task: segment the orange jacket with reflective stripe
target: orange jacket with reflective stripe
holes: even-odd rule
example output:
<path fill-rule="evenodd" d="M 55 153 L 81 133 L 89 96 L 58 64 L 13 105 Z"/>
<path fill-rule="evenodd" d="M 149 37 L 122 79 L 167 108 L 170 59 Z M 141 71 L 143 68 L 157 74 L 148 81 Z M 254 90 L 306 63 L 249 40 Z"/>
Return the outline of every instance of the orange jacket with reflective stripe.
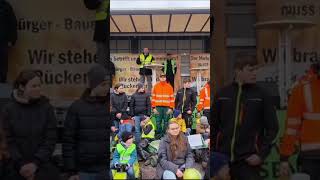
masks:
<path fill-rule="evenodd" d="M 200 95 L 199 99 L 200 97 L 199 103 L 197 107 L 198 111 L 203 111 L 201 110 L 205 109 L 209 110 L 210 108 L 210 86 L 211 85 L 207 84 L 201 89 L 200 94 Z"/>
<path fill-rule="evenodd" d="M 172 86 L 169 83 L 165 82 L 159 82 L 154 86 L 152 94 L 152 100 L 151 102 L 152 108 L 159 106 L 163 106 L 172 108 L 173 110 L 174 106 L 174 94 Z"/>
<path fill-rule="evenodd" d="M 300 150 L 304 152 L 316 150 L 320 150 L 320 132 L 319 134 L 320 126 L 320 79 L 315 75 L 301 81 L 293 88 L 291 96 L 289 97 L 287 113 L 286 127 L 285 131 L 284 136 L 281 143 L 280 150 L 282 157 L 287 157 L 293 154 L 297 150 L 296 147 L 300 145 Z"/>

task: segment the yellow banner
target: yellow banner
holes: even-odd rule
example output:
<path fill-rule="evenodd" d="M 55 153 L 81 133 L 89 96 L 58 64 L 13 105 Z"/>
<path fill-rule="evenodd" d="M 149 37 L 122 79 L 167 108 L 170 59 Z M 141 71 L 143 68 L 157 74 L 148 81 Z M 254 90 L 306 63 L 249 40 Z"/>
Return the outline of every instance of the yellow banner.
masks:
<path fill-rule="evenodd" d="M 16 14 L 18 22 L 18 38 L 17 43 L 9 54 L 9 81 L 12 82 L 20 71 L 27 68 L 35 68 L 41 70 L 41 77 L 44 87 L 44 92 L 50 99 L 73 99 L 79 97 L 83 91 L 87 83 L 87 78 L 86 73 L 91 65 L 96 61 L 95 48 L 95 44 L 93 41 L 93 32 L 95 24 L 94 19 L 95 12 L 87 10 L 82 1 L 76 0 L 57 0 L 53 1 L 33 0 L 24 1 L 16 0 L 9 0 Z"/>

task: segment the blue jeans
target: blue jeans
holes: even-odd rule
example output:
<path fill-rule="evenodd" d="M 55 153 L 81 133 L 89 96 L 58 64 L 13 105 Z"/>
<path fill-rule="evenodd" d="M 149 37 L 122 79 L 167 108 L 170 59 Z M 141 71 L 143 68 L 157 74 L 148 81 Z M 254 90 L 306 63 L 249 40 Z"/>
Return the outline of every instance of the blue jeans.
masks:
<path fill-rule="evenodd" d="M 171 172 L 173 171 L 165 170 L 163 174 L 163 175 L 162 179 L 165 180 L 173 180 L 177 179 L 175 173 Z"/>
<path fill-rule="evenodd" d="M 102 174 L 96 173 L 90 173 L 84 172 L 80 172 L 79 174 L 80 180 L 104 180 L 105 178 Z"/>
<path fill-rule="evenodd" d="M 127 171 L 128 178 L 131 179 L 135 179 L 135 175 L 134 172 L 133 167 L 130 167 Z"/>
<path fill-rule="evenodd" d="M 140 127 L 141 120 L 140 116 L 134 116 L 135 126 L 135 137 L 136 143 L 139 143 L 141 139 L 141 125 Z"/>

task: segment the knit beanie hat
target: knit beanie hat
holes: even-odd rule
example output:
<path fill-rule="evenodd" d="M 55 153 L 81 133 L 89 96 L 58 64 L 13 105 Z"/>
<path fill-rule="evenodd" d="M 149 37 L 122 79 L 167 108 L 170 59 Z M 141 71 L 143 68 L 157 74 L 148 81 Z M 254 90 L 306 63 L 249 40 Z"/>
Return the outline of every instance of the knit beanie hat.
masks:
<path fill-rule="evenodd" d="M 221 153 L 215 152 L 214 151 L 211 155 L 211 160 L 213 175 L 216 176 L 217 174 L 224 166 L 229 164 L 229 158 L 225 155 Z"/>
<path fill-rule="evenodd" d="M 181 114 L 181 111 L 176 109 L 175 109 L 173 113 L 173 117 L 176 118 Z"/>
<path fill-rule="evenodd" d="M 130 139 L 133 138 L 133 134 L 131 132 L 125 131 L 122 133 L 122 138 L 121 138 L 123 142 L 125 142 Z"/>
<path fill-rule="evenodd" d="M 203 125 L 209 125 L 208 120 L 206 116 L 202 116 L 200 119 L 200 123 Z"/>
<path fill-rule="evenodd" d="M 106 70 L 103 66 L 99 65 L 94 65 L 89 71 L 88 73 L 89 87 L 92 89 L 96 87 L 104 81 L 107 80 L 109 80 L 108 75 Z"/>

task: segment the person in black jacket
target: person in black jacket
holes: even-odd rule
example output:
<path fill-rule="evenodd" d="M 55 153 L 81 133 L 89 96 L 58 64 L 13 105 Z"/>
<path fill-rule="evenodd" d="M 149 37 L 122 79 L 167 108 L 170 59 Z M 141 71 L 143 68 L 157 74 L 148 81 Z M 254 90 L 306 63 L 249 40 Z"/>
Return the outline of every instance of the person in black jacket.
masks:
<path fill-rule="evenodd" d="M 17 22 L 16 17 L 12 8 L 10 4 L 5 0 L 0 0 L 0 52 L 0 83 L 5 83 L 7 79 L 8 65 L 8 54 L 9 48 L 13 46 L 15 43 L 17 39 Z"/>
<path fill-rule="evenodd" d="M 176 95 L 175 102 L 175 107 L 182 112 L 182 117 L 186 122 L 186 126 L 187 128 L 191 128 L 192 126 L 192 113 L 194 110 L 197 103 L 197 93 L 191 88 L 191 80 L 189 79 L 184 79 L 183 84 L 184 82 L 184 87 L 178 90 Z"/>
<path fill-rule="evenodd" d="M 15 180 L 44 180 L 42 179 L 54 180 L 59 179 L 59 174 L 58 170 L 54 165 L 51 160 L 52 155 L 54 150 L 57 138 L 56 125 L 56 121 L 53 107 L 50 104 L 48 99 L 41 95 L 41 83 L 38 74 L 32 70 L 25 70 L 19 74 L 14 84 L 14 88 L 12 96 L 12 101 L 5 106 L 1 115 L 3 127 L 6 135 L 10 157 L 14 164 L 14 168 L 13 171 L 15 175 Z"/>
<path fill-rule="evenodd" d="M 108 160 L 109 142 L 107 137 L 107 132 L 111 125 L 110 121 L 108 121 L 109 113 L 107 108 L 108 104 L 108 99 L 110 84 L 106 70 L 102 66 L 94 66 L 88 71 L 89 87 L 85 91 L 80 99 L 74 102 L 70 107 L 67 114 L 65 124 L 65 130 L 63 138 L 63 154 L 65 170 L 69 173 L 70 177 L 69 180 L 84 180 L 88 179 L 99 180 L 105 179 L 107 174 L 106 171 Z"/>
<path fill-rule="evenodd" d="M 150 118 L 151 112 L 151 104 L 150 95 L 149 95 L 145 92 L 144 85 L 140 83 L 138 83 L 138 87 L 135 93 L 131 96 L 130 105 L 130 114 L 133 118 L 134 116 L 135 126 L 135 138 L 137 145 L 140 141 L 141 133 L 141 125 L 140 127 L 141 120 L 141 116 L 149 116 Z"/>
<path fill-rule="evenodd" d="M 117 130 L 119 127 L 119 122 L 121 118 L 122 114 L 127 114 L 128 102 L 127 96 L 125 92 L 124 91 L 123 85 L 121 83 L 117 83 L 114 88 L 114 92 L 111 96 L 110 98 L 111 106 L 111 116 L 113 120 L 113 125 Z"/>
<path fill-rule="evenodd" d="M 268 155 L 273 145 L 278 132 L 278 125 L 275 108 L 270 101 L 269 95 L 256 85 L 256 79 L 257 65 L 256 56 L 244 54 L 242 55 L 238 55 L 235 64 L 235 69 L 236 77 L 234 82 L 218 91 L 216 95 L 213 110 L 213 121 L 212 125 L 213 129 L 213 147 L 217 147 L 214 150 L 222 153 L 230 157 L 231 163 L 231 177 L 240 180 L 257 180 L 262 179 L 259 175 L 260 167 L 264 160 Z"/>

